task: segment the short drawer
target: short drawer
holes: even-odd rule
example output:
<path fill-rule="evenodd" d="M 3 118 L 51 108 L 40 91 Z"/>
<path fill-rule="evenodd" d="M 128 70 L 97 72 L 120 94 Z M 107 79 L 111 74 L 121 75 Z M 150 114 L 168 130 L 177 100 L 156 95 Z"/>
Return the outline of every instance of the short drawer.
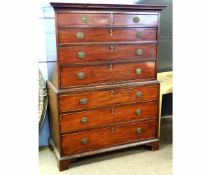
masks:
<path fill-rule="evenodd" d="M 68 93 L 60 95 L 59 96 L 59 105 L 60 113 L 68 112 L 76 110 L 87 109 L 109 106 L 117 104 L 131 103 L 138 102 L 150 101 L 159 99 L 159 84 L 146 84 L 148 85 L 132 87 L 119 88 L 108 90 L 103 90 L 82 92 L 78 93 Z"/>
<path fill-rule="evenodd" d="M 126 105 L 117 106 L 113 107 L 108 107 L 102 108 L 83 111 L 79 112 L 75 112 L 64 114 L 60 116 L 60 121 L 61 133 L 63 133 L 79 131 L 91 129 L 98 127 L 102 127 L 119 123 L 137 120 L 156 118 L 158 115 L 158 102 L 156 101 L 151 101 L 153 102 L 138 103 Z"/>
<path fill-rule="evenodd" d="M 115 28 L 108 28 L 110 29 L 102 28 L 93 28 L 89 29 L 85 28 L 79 28 L 81 29 L 75 28 L 77 29 L 67 29 L 59 30 L 58 33 L 58 44 L 76 43 L 91 42 L 109 42 L 138 41 L 144 41 L 149 40 L 147 41 L 152 41 L 156 40 L 156 28 L 119 28 L 121 29 Z"/>
<path fill-rule="evenodd" d="M 156 62 L 139 62 L 137 63 L 115 64 L 96 65 L 86 66 L 64 67 L 61 68 L 60 73 L 60 84 L 62 88 L 67 88 L 71 86 L 82 85 L 88 85 L 105 83 L 112 82 L 128 81 L 133 80 L 142 80 L 151 79 L 149 80 L 155 79 L 156 73 Z"/>
<path fill-rule="evenodd" d="M 112 32 L 112 41 L 120 42 L 121 41 L 152 41 L 157 40 L 157 29 L 155 28 L 131 28 L 127 29 L 113 29 Z"/>
<path fill-rule="evenodd" d="M 114 14 L 113 17 L 113 25 L 116 26 L 158 26 L 158 15 L 152 14 L 153 15 L 149 14 Z"/>
<path fill-rule="evenodd" d="M 111 21 L 110 14 L 99 13 L 95 14 L 89 13 L 58 13 L 57 16 L 57 24 L 58 28 L 76 26 L 109 26 Z"/>
<path fill-rule="evenodd" d="M 118 45 L 120 44 L 116 45 L 112 44 L 114 45 L 93 45 L 85 46 L 83 45 L 79 46 L 59 47 L 58 50 L 58 56 L 61 64 L 81 63 L 90 62 L 99 62 L 97 61 L 103 62 L 108 61 L 127 60 L 142 59 L 153 58 L 157 58 L 156 54 L 157 50 L 156 44 L 146 44 Z"/>
<path fill-rule="evenodd" d="M 157 138 L 157 121 L 155 120 L 150 120 L 152 121 L 139 122 L 128 124 L 116 126 L 100 129 L 93 130 L 70 134 L 66 134 L 62 136 L 62 151 L 63 155 L 65 155 L 88 151 L 95 150 L 106 147 L 134 142 L 150 139 Z"/>

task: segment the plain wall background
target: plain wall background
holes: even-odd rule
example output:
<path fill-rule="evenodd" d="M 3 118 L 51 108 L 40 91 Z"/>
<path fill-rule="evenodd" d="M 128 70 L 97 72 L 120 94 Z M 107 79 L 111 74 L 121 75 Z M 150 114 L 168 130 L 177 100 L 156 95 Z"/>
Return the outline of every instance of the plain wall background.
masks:
<path fill-rule="evenodd" d="M 171 71 L 172 69 L 172 0 L 140 0 L 136 2 L 139 4 L 144 4 L 167 5 L 167 7 L 163 10 L 161 14 L 160 27 L 160 38 L 159 53 L 158 68 L 158 72 Z"/>

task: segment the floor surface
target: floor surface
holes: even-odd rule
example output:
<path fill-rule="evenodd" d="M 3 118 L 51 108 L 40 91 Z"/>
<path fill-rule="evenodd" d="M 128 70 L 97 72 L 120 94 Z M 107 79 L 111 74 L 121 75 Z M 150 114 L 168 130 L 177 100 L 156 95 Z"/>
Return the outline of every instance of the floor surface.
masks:
<path fill-rule="evenodd" d="M 60 172 L 58 171 L 56 159 L 52 151 L 47 147 L 40 148 L 39 155 L 39 169 L 40 175 L 102 175 L 172 175 L 172 117 L 162 118 L 161 127 L 161 137 L 160 150 L 156 151 L 149 151 L 142 147 L 133 148 L 114 152 L 103 154 L 99 156 L 91 157 L 87 158 L 83 158 L 71 164 L 71 168 L 65 171 Z"/>

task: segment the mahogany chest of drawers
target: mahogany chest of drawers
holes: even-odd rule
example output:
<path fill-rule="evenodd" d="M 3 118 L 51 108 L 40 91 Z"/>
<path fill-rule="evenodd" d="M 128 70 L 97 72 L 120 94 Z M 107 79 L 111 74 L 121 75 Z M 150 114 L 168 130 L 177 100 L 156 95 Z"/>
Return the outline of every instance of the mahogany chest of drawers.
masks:
<path fill-rule="evenodd" d="M 50 3 L 50 6 L 44 7 L 46 30 L 47 51 L 48 63 L 48 73 L 49 79 L 48 84 L 50 123 L 51 136 L 50 141 L 51 147 L 55 153 L 58 160 L 59 169 L 63 170 L 67 169 L 70 162 L 75 159 L 86 156 L 142 145 L 150 146 L 153 150 L 159 149 L 159 120 L 158 116 L 159 102 L 159 84 L 157 80 L 157 65 L 159 30 L 160 13 L 164 6 L 135 5 L 88 4 L 56 3 Z"/>

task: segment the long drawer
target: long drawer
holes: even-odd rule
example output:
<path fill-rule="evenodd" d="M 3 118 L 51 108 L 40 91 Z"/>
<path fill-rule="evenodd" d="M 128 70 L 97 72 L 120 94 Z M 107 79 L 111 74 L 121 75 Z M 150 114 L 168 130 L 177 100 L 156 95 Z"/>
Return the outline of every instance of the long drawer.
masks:
<path fill-rule="evenodd" d="M 156 49 L 156 44 L 129 44 L 131 45 L 126 44 L 122 45 L 118 44 L 111 44 L 107 45 L 82 45 L 76 46 L 62 47 L 58 47 L 58 57 L 61 65 L 62 64 L 81 63 L 90 62 L 107 61 L 128 60 L 140 59 L 153 58 L 157 58 L 156 54 L 157 47 Z"/>
<path fill-rule="evenodd" d="M 110 64 L 94 66 L 87 66 L 65 67 L 61 67 L 60 74 L 60 83 L 61 87 L 65 88 L 67 87 L 79 85 L 88 85 L 104 83 L 109 82 L 117 82 L 131 80 L 142 80 L 151 79 L 149 80 L 155 79 L 156 71 L 156 62 L 138 62 L 138 63 L 116 64 Z"/>
<path fill-rule="evenodd" d="M 88 131 L 81 132 L 77 133 L 69 134 L 62 135 L 62 143 L 61 141 L 63 155 L 67 155 L 76 153 L 89 151 L 111 146 L 123 144 L 133 142 L 150 139 L 158 137 L 157 136 L 157 121 L 155 120 L 150 120 L 152 121 L 139 122 L 122 125 L 110 127 L 99 129 Z"/>
<path fill-rule="evenodd" d="M 103 107 L 111 105 L 127 103 L 141 102 L 146 101 L 158 100 L 159 98 L 159 84 L 152 84 L 154 85 L 146 84 L 148 85 L 141 86 L 122 88 L 121 88 L 106 90 L 91 91 L 74 93 L 68 93 L 61 95 L 59 95 L 59 105 L 60 113 L 62 113 L 76 110 L 87 109 L 95 108 L 99 107 Z"/>
<path fill-rule="evenodd" d="M 63 133 L 79 131 L 91 129 L 98 127 L 102 127 L 119 123 L 137 120 L 156 118 L 158 114 L 158 102 L 156 101 L 151 101 L 153 102 L 138 103 L 127 105 L 123 105 L 112 107 L 108 107 L 83 111 L 64 114 L 60 116 L 60 123 L 61 133 Z"/>
<path fill-rule="evenodd" d="M 156 40 L 156 28 L 90 28 L 92 29 L 86 28 L 76 28 L 74 29 L 67 29 L 59 30 L 58 33 L 58 44 L 76 43 L 95 42 L 112 42 L 141 41 L 152 41 Z"/>

